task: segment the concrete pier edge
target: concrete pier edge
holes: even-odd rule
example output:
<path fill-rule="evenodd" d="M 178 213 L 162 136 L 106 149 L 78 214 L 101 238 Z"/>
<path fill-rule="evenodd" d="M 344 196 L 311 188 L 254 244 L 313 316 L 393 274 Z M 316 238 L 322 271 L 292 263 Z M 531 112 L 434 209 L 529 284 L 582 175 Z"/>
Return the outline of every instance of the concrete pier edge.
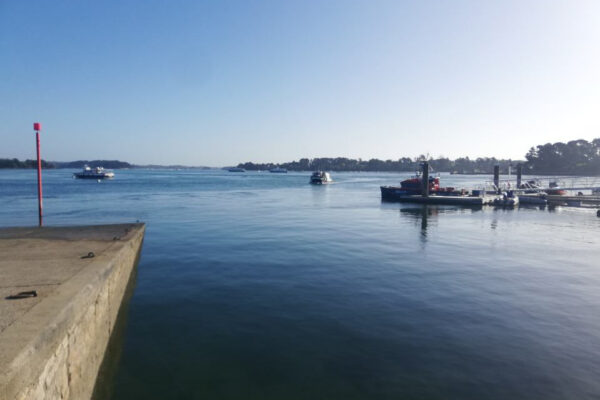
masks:
<path fill-rule="evenodd" d="M 91 397 L 99 369 L 128 285 L 141 250 L 145 229 L 145 224 L 124 224 L 85 227 L 33 228 L 0 229 L 0 251 L 8 255 L 0 263 L 0 274 L 9 269 L 7 280 L 13 284 L 15 292 L 21 287 L 19 280 L 25 280 L 23 287 L 38 287 L 41 299 L 6 300 L 3 296 L 0 301 L 5 309 L 20 306 L 25 303 L 5 303 L 32 301 L 30 309 L 20 310 L 12 320 L 4 323 L 5 328 L 0 333 L 0 399 L 87 399 Z M 27 267 L 37 265 L 36 274 L 52 276 L 53 268 L 44 266 L 59 265 L 63 262 L 73 269 L 64 274 L 64 281 L 35 285 L 35 279 L 10 266 L 16 264 L 14 257 L 28 258 Z M 53 254 L 57 259 L 45 259 L 43 250 L 36 259 L 36 249 L 55 249 L 64 249 L 64 260 L 60 250 Z M 89 248 L 95 248 L 95 257 L 88 259 L 82 258 Z M 18 254 L 10 254 L 13 247 Z M 30 275 L 32 269 L 23 269 Z"/>
<path fill-rule="evenodd" d="M 114 387 L 114 378 L 116 374 L 119 361 L 120 361 L 125 341 L 125 328 L 127 324 L 130 301 L 133 295 L 136 284 L 138 271 L 137 268 L 133 268 L 126 287 L 118 314 L 105 350 L 105 354 L 99 367 L 97 376 L 91 396 L 91 400 L 102 400 L 109 399 Z M 141 246 L 134 264 L 138 264 L 141 253 Z"/>

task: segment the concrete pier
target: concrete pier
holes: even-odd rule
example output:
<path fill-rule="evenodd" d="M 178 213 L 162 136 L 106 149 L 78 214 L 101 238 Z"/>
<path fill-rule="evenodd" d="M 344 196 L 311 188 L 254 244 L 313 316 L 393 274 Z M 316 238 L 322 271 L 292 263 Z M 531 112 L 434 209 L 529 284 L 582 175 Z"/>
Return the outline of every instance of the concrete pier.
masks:
<path fill-rule="evenodd" d="M 49 399 L 90 399 L 99 369 L 121 305 L 124 293 L 138 260 L 145 231 L 144 224 L 113 225 L 74 227 L 17 228 L 0 229 L 0 400 Z"/>

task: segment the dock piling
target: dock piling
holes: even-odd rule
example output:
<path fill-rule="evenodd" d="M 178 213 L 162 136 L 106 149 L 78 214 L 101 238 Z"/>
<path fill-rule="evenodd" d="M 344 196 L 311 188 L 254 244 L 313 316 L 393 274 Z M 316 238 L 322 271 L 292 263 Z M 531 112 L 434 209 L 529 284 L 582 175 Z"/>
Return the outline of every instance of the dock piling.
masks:
<path fill-rule="evenodd" d="M 494 176 L 493 180 L 494 186 L 495 186 L 498 193 L 500 192 L 499 177 L 499 169 L 500 169 L 499 165 L 495 165 L 494 168 L 494 173 L 493 171 Z"/>
<path fill-rule="evenodd" d="M 522 167 L 523 167 L 521 163 L 520 162 L 517 166 L 517 188 L 521 188 L 522 180 Z"/>
<path fill-rule="evenodd" d="M 423 197 L 429 197 L 429 165 L 427 161 L 425 161 L 421 163 L 422 169 L 422 183 L 423 187 L 422 194 Z"/>

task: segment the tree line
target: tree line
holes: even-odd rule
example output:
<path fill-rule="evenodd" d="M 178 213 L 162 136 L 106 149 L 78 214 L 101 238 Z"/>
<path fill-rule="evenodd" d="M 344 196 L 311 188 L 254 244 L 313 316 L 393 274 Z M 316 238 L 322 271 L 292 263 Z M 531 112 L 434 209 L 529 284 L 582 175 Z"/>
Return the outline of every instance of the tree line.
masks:
<path fill-rule="evenodd" d="M 33 168 L 37 168 L 37 160 L 32 160 L 26 159 L 28 160 L 21 161 L 15 158 L 11 159 L 0 159 L 0 169 L 15 169 L 19 168 L 24 169 Z M 43 169 L 55 168 L 55 164 L 42 160 L 41 163 Z"/>
<path fill-rule="evenodd" d="M 42 169 L 65 168 L 75 168 L 79 169 L 87 165 L 93 168 L 100 166 L 109 169 L 116 169 L 131 168 L 135 166 L 126 162 L 115 160 L 84 160 L 65 162 L 50 161 L 42 160 Z M 20 169 L 37 168 L 37 160 L 27 160 L 21 161 L 15 158 L 11 159 L 0 159 L 0 169 Z"/>
<path fill-rule="evenodd" d="M 53 162 L 56 168 L 82 168 L 86 165 L 92 168 L 99 167 L 103 167 L 109 169 L 119 169 L 132 168 L 135 166 L 127 162 L 116 160 L 77 160 L 79 161 L 61 162 Z"/>
<path fill-rule="evenodd" d="M 444 157 L 434 158 L 424 155 L 414 158 L 403 157 L 396 160 L 383 160 L 375 159 L 365 160 L 340 157 L 334 158 L 303 158 L 299 160 L 280 164 L 272 163 L 256 163 L 248 162 L 237 165 L 247 170 L 267 170 L 277 167 L 285 168 L 291 171 L 304 171 L 319 170 L 336 171 L 413 172 L 419 168 L 419 163 L 428 160 L 434 171 L 467 174 L 491 174 L 495 165 L 499 165 L 502 174 L 507 173 L 509 166 L 515 166 L 521 162 L 524 167 L 524 173 L 546 175 L 588 175 L 595 176 L 600 175 L 600 137 L 589 142 L 585 140 L 576 140 L 565 143 L 561 142 L 549 143 L 530 148 L 525 156 L 525 160 L 515 160 L 497 159 L 493 157 L 476 158 L 462 157 L 454 160 Z M 42 167 L 46 169 L 53 168 L 81 168 L 85 165 L 92 167 L 101 166 L 112 169 L 140 167 L 126 162 L 115 160 L 84 160 L 68 162 L 54 162 L 42 160 Z M 37 160 L 21 160 L 14 159 L 0 159 L 0 169 L 7 168 L 37 168 Z"/>
<path fill-rule="evenodd" d="M 403 157 L 397 160 L 385 160 L 373 159 L 367 160 L 338 157 L 334 158 L 317 158 L 311 159 L 305 158 L 295 161 L 280 164 L 270 163 L 256 163 L 248 162 L 238 164 L 238 167 L 248 170 L 266 170 L 277 167 L 285 168 L 291 171 L 325 170 L 330 171 L 407 172 L 416 171 L 422 161 L 428 161 L 434 171 L 464 174 L 492 174 L 495 165 L 499 165 L 501 173 L 506 174 L 510 166 L 515 167 L 520 163 L 524 168 L 524 173 L 546 175 L 600 175 L 600 137 L 590 142 L 583 140 L 577 140 L 564 143 L 560 142 L 541 145 L 531 148 L 523 160 L 516 160 L 498 159 L 494 157 L 483 157 L 472 159 L 465 157 L 458 158 L 454 160 L 444 157 L 433 158 L 424 155 L 414 158 Z"/>
<path fill-rule="evenodd" d="M 575 140 L 564 143 L 560 142 L 554 143 L 549 143 L 531 148 L 526 155 L 526 167 L 531 173 L 538 174 L 577 175 L 584 175 L 595 176 L 600 175 L 600 138 L 596 138 L 590 142 L 583 140 Z"/>
<path fill-rule="evenodd" d="M 481 174 L 492 173 L 494 165 L 500 165 L 502 171 L 507 171 L 511 164 L 517 165 L 515 161 L 497 159 L 493 157 L 472 159 L 466 157 L 453 160 L 444 157 L 435 159 L 421 156 L 413 159 L 405 157 L 395 160 L 383 160 L 375 159 L 365 160 L 340 157 L 334 158 L 316 158 L 312 159 L 304 158 L 299 160 L 281 164 L 267 163 L 255 163 L 249 162 L 241 163 L 237 166 L 248 170 L 266 170 L 279 167 L 292 171 L 299 171 L 322 170 L 338 172 L 345 171 L 374 172 L 413 172 L 420 168 L 419 164 L 423 161 L 429 161 L 430 165 L 434 171 L 459 173 L 464 174 Z"/>

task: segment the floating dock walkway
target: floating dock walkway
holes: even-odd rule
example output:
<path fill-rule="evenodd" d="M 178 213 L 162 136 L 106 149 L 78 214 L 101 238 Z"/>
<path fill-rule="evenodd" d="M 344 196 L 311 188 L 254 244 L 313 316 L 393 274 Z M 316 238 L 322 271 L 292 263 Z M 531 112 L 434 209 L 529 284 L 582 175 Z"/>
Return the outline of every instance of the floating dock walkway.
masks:
<path fill-rule="evenodd" d="M 85 400 L 91 397 L 99 370 L 120 309 L 139 256 L 145 231 L 144 224 L 115 225 L 72 227 L 14 228 L 0 229 L 0 400 L 51 399 Z"/>
<path fill-rule="evenodd" d="M 429 179 L 429 166 L 428 162 L 421 162 L 422 175 L 401 182 L 401 186 L 380 186 L 382 200 L 386 201 L 415 203 L 424 204 L 449 205 L 457 205 L 469 207 L 480 207 L 487 204 L 492 204 L 501 197 L 500 195 L 489 196 L 484 193 L 478 196 L 469 195 L 462 191 L 458 191 L 453 188 L 439 188 L 439 178 Z"/>
<path fill-rule="evenodd" d="M 547 195 L 546 198 L 549 204 L 560 205 L 565 205 L 581 207 L 588 207 L 595 208 L 600 207 L 600 196 L 589 195 L 577 196 L 553 195 Z"/>
<path fill-rule="evenodd" d="M 408 196 L 398 196 L 392 199 L 383 199 L 392 201 L 425 204 L 448 205 L 474 206 L 475 207 L 487 204 L 492 201 L 491 198 L 464 196 L 429 196 L 425 197 L 420 195 L 412 195 Z"/>

